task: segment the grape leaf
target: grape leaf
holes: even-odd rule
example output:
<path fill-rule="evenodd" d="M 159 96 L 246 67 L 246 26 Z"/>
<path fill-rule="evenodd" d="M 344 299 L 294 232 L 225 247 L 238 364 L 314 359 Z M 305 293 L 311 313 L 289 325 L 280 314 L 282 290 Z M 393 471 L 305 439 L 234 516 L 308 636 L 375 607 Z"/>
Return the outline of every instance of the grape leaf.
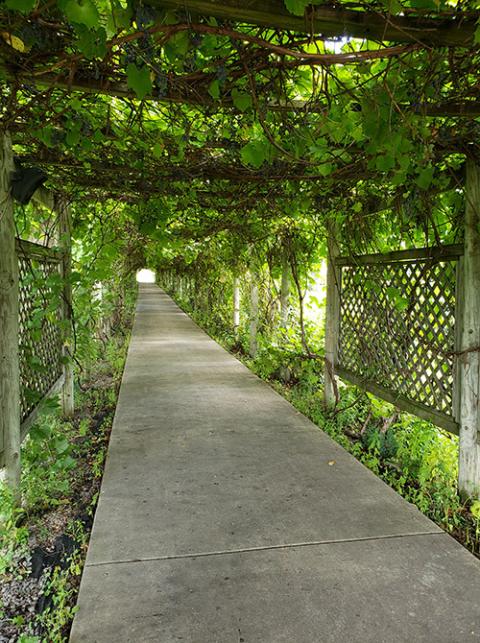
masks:
<path fill-rule="evenodd" d="M 232 99 L 234 104 L 236 108 L 243 112 L 251 108 L 252 104 L 252 100 L 251 96 L 247 93 L 241 92 L 236 88 L 234 88 L 231 93 Z"/>
<path fill-rule="evenodd" d="M 103 58 L 107 52 L 106 43 L 106 39 L 107 35 L 105 29 L 101 28 L 95 30 L 87 28 L 85 25 L 81 24 L 76 29 L 78 38 L 77 40 L 77 44 L 79 48 L 84 54 L 86 58 L 91 60 L 95 58 Z"/>
<path fill-rule="evenodd" d="M 7 9 L 15 10 L 26 14 L 33 10 L 36 4 L 36 0 L 6 0 L 5 5 Z"/>
<path fill-rule="evenodd" d="M 293 14 L 299 16 L 304 16 L 305 8 L 310 4 L 310 0 L 284 0 L 284 3 L 288 11 Z"/>
<path fill-rule="evenodd" d="M 480 44 L 480 24 L 476 29 L 474 35 L 474 43 L 476 44 Z M 477 23 L 478 25 L 478 22 Z"/>
<path fill-rule="evenodd" d="M 100 18 L 96 6 L 92 0 L 69 0 L 65 6 L 64 11 L 67 17 L 71 22 L 85 25 L 89 28 L 98 27 Z"/>
<path fill-rule="evenodd" d="M 241 156 L 242 160 L 245 164 L 250 165 L 258 169 L 263 164 L 266 159 L 267 154 L 267 150 L 265 145 L 262 141 L 258 140 L 252 140 L 244 146 L 241 150 Z"/>
<path fill-rule="evenodd" d="M 422 169 L 415 181 L 418 186 L 422 189 L 428 189 L 432 183 L 434 172 L 434 168 L 431 166 L 427 166 L 426 168 Z"/>
<path fill-rule="evenodd" d="M 129 63 L 127 67 L 127 86 L 133 90 L 140 101 L 152 90 L 152 81 L 150 75 L 149 69 L 144 65 L 139 68 L 135 63 Z"/>
<path fill-rule="evenodd" d="M 377 169 L 383 171 L 388 171 L 392 169 L 395 165 L 395 161 L 394 157 L 390 154 L 386 153 L 386 154 L 378 156 L 375 164 Z"/>
<path fill-rule="evenodd" d="M 214 80 L 210 85 L 208 91 L 210 95 L 214 100 L 218 100 L 220 97 L 220 87 L 219 82 L 218 80 Z"/>
<path fill-rule="evenodd" d="M 155 143 L 152 149 L 152 153 L 154 157 L 154 158 L 158 159 L 161 158 L 163 151 L 163 146 L 161 143 L 157 142 L 158 143 Z"/>

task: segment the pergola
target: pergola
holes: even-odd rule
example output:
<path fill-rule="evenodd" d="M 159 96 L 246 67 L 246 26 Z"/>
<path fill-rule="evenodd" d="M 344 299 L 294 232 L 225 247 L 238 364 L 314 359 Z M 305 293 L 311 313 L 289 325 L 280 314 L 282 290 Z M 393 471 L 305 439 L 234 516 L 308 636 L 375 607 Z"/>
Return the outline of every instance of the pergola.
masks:
<path fill-rule="evenodd" d="M 358 183 L 380 183 L 397 171 L 396 187 L 408 170 L 397 167 L 389 155 L 392 144 L 383 133 L 379 152 L 368 143 L 368 131 L 376 135 L 374 105 L 382 105 L 376 119 L 395 118 L 412 136 L 412 146 L 398 153 L 403 160 L 413 153 L 415 144 L 424 144 L 428 170 L 437 171 L 437 191 L 466 188 L 463 245 L 419 249 L 396 255 L 339 257 L 338 238 L 343 233 L 329 223 L 325 389 L 326 403 L 336 401 L 336 371 L 363 387 L 460 435 L 460 489 L 471 496 L 480 493 L 479 349 L 480 345 L 480 186 L 476 118 L 479 114 L 477 11 L 379 10 L 376 5 L 318 6 L 295 1 L 239 2 L 153 0 L 146 6 L 133 2 L 133 13 L 119 3 L 111 26 L 98 25 L 91 0 L 84 4 L 73 2 L 66 14 L 49 2 L 32 3 L 32 12 L 3 11 L 0 68 L 4 78 L 0 237 L 0 370 L 2 413 L 0 424 L 5 465 L 12 487 L 19 487 L 21 437 L 19 355 L 19 274 L 10 179 L 14 166 L 12 142 L 22 164 L 39 166 L 50 176 L 51 192 L 39 190 L 35 197 L 59 214 L 58 263 L 65 282 L 63 354 L 68 355 L 70 294 L 68 282 L 71 261 L 70 216 L 62 191 L 75 190 L 85 198 L 124 198 L 132 203 L 163 195 L 181 199 L 193 185 L 197 207 L 219 211 L 219 226 L 226 208 L 248 214 L 260 202 L 292 197 L 288 185 L 328 198 L 351 193 Z M 441 358 L 428 377 L 436 380 L 439 392 L 450 386 L 445 395 L 414 399 L 425 380 L 419 374 L 417 391 L 378 383 L 378 373 L 364 372 L 358 362 L 345 369 L 347 348 L 362 352 L 345 334 L 347 321 L 358 335 L 368 295 L 358 289 L 345 298 L 349 271 L 388 279 L 378 266 L 389 266 L 408 288 L 419 265 L 424 286 L 448 265 L 452 268 L 449 301 L 434 288 L 437 322 L 453 324 L 454 346 L 447 356 L 450 366 L 443 375 Z M 64 412 L 73 413 L 71 363 L 63 366 Z M 337 137 L 331 132 L 347 112 L 352 123 L 363 122 L 364 130 Z M 354 39 L 337 54 L 323 48 L 324 39 Z M 416 65 L 422 65 L 423 90 L 408 96 L 408 82 L 415 83 Z M 393 72 L 408 77 L 398 98 L 389 80 Z M 351 67 L 362 70 L 350 86 L 340 74 Z M 407 363 L 389 370 L 396 377 L 411 378 Z M 295 144 L 285 146 L 276 132 L 295 133 Z M 417 185 L 429 190 L 429 176 L 418 172 Z M 260 135 L 253 139 L 241 131 L 245 122 Z M 307 89 L 297 90 L 305 69 L 309 77 Z M 321 150 L 315 148 L 315 139 L 325 141 Z M 397 320 L 404 323 L 409 308 Z"/>

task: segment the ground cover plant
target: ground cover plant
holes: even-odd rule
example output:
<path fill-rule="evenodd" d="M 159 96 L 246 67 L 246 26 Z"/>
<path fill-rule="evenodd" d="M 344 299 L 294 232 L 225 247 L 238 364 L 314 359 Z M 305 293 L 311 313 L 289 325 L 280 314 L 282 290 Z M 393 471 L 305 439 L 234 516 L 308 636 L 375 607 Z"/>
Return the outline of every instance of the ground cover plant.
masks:
<path fill-rule="evenodd" d="M 21 507 L 14 505 L 7 486 L 2 482 L 0 488 L 0 640 L 27 643 L 46 641 L 58 642 L 67 640 L 76 602 L 90 532 L 93 522 L 120 382 L 127 350 L 132 309 L 130 296 L 123 324 L 107 339 L 79 379 L 76 414 L 71 420 L 63 420 L 56 398 L 48 401 L 23 448 L 23 463 L 22 481 L 23 501 Z"/>

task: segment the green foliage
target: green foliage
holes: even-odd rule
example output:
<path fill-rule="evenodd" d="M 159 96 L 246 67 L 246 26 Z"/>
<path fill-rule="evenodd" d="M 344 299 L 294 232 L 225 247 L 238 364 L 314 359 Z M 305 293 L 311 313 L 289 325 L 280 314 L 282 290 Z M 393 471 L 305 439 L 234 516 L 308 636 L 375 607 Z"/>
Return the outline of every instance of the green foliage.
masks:
<path fill-rule="evenodd" d="M 258 138 L 252 140 L 243 147 L 241 151 L 241 157 L 244 163 L 257 168 L 261 167 L 264 163 L 272 157 L 273 153 L 271 144 L 263 138 Z"/>
<path fill-rule="evenodd" d="M 243 112 L 251 108 L 253 103 L 251 95 L 249 93 L 240 91 L 237 87 L 232 90 L 232 97 L 233 103 L 237 109 Z"/>
<path fill-rule="evenodd" d="M 475 44 L 480 44 L 480 26 L 478 26 L 475 32 L 474 41 L 475 39 Z"/>
<path fill-rule="evenodd" d="M 285 5 L 289 12 L 295 15 L 299 16 L 303 16 L 306 8 L 308 6 L 311 4 L 308 0 L 284 0 Z"/>
<path fill-rule="evenodd" d="M 86 26 L 82 24 L 77 26 L 77 44 L 84 54 L 87 59 L 91 60 L 95 58 L 103 58 L 107 52 L 106 45 L 107 35 L 105 30 L 103 27 L 93 30 L 86 27 Z M 67 143 L 72 144 L 68 139 Z"/>
<path fill-rule="evenodd" d="M 218 100 L 220 97 L 220 85 L 218 80 L 214 80 L 209 86 L 208 92 L 210 95 L 214 100 Z"/>
<path fill-rule="evenodd" d="M 321 245 L 325 218 L 349 225 L 344 245 L 355 251 L 456 241 L 464 199 L 453 178 L 459 173 L 466 141 L 476 140 L 466 124 L 459 128 L 446 117 L 437 121 L 421 117 L 421 105 L 473 100 L 467 90 L 475 80 L 477 61 L 474 47 L 451 68 L 443 51 L 431 57 L 431 47 L 419 45 L 394 55 L 377 58 L 379 44 L 358 38 L 336 43 L 334 52 L 351 55 L 351 64 L 343 58 L 338 63 L 306 62 L 302 57 L 332 55 L 332 43 L 315 33 L 310 39 L 299 33 L 286 40 L 281 32 L 236 22 L 226 27 L 210 16 L 199 16 L 198 21 L 186 21 L 182 11 L 161 10 L 146 3 L 131 3 L 124 0 L 15 0 L 6 0 L 6 12 L 0 10 L 7 68 L 21 68 L 28 79 L 3 106 L 5 122 L 18 122 L 22 132 L 14 132 L 15 153 L 44 159 L 51 187 L 74 194 L 80 202 L 101 196 L 115 202 L 123 212 L 141 210 L 132 218 L 147 253 L 165 252 L 172 258 L 196 251 L 197 245 L 229 232 L 242 244 L 257 244 L 281 228 L 294 228 L 296 238 L 307 244 L 312 234 Z M 384 0 L 380 10 L 424 16 L 425 6 L 444 20 L 470 19 L 467 5 L 455 9 L 423 0 L 406 4 Z M 50 73 L 72 88 L 72 92 L 42 92 L 41 79 Z M 305 16 L 307 0 L 285 0 L 286 9 L 295 16 Z M 77 82 L 99 93 L 72 93 Z M 359 15 L 372 8 L 367 4 L 358 7 Z"/>
<path fill-rule="evenodd" d="M 28 530 L 25 526 L 21 524 L 22 511 L 14 501 L 11 491 L 4 483 L 0 483 L 0 542 L 1 546 L 0 553 L 0 576 L 13 569 L 15 565 L 17 556 L 19 551 L 26 551 L 28 540 Z"/>
<path fill-rule="evenodd" d="M 22 508 L 16 506 L 6 484 L 0 483 L 0 581 L 6 584 L 15 578 L 20 582 L 29 578 L 30 542 L 42 546 L 42 539 L 51 539 L 65 521 L 67 525 L 65 533 L 75 544 L 75 549 L 66 561 L 49 569 L 44 580 L 44 594 L 48 608 L 39 615 L 29 611 L 27 616 L 17 615 L 9 618 L 9 624 L 16 627 L 20 641 L 31 642 L 48 639 L 32 635 L 32 629 L 42 628 L 50 641 L 63 643 L 75 612 L 76 598 L 89 535 L 84 526 L 85 515 L 92 515 L 96 505 L 119 383 L 125 361 L 128 342 L 128 327 L 133 308 L 131 297 L 126 304 L 126 317 L 116 335 L 109 338 L 99 352 L 92 378 L 83 378 L 83 390 L 77 391 L 77 413 L 72 421 L 62 420 L 57 403 L 45 405 L 22 448 Z"/>
<path fill-rule="evenodd" d="M 96 6 L 93 0 L 60 0 L 59 3 L 65 14 L 70 21 L 77 24 L 84 25 L 89 28 L 97 28 L 100 16 Z"/>
<path fill-rule="evenodd" d="M 83 553 L 79 549 L 69 558 L 67 570 L 56 567 L 52 570 L 43 595 L 52 599 L 52 605 L 40 615 L 38 620 L 48 634 L 49 641 L 61 643 L 65 640 L 65 631 L 69 628 L 77 610 L 75 604 L 78 591 L 78 583 L 80 579 L 83 567 Z M 85 544 L 86 538 L 83 533 L 81 539 Z M 78 528 L 76 534 L 78 540 Z"/>
<path fill-rule="evenodd" d="M 26 14 L 33 10 L 36 4 L 37 0 L 5 0 L 5 5 L 7 9 L 15 10 Z"/>
<path fill-rule="evenodd" d="M 149 70 L 147 66 L 143 65 L 139 67 L 134 63 L 130 63 L 127 67 L 126 71 L 127 75 L 127 83 L 129 88 L 133 89 L 137 97 L 141 100 L 152 90 L 152 83 Z"/>
<path fill-rule="evenodd" d="M 70 486 L 71 472 L 75 467 L 76 462 L 73 456 L 73 448 L 68 436 L 73 429 L 70 424 L 62 422 L 54 415 L 43 415 L 31 430 L 29 436 L 28 448 L 24 450 L 23 458 L 24 478 L 23 490 L 26 504 L 41 512 L 60 504 L 64 495 L 69 493 Z"/>

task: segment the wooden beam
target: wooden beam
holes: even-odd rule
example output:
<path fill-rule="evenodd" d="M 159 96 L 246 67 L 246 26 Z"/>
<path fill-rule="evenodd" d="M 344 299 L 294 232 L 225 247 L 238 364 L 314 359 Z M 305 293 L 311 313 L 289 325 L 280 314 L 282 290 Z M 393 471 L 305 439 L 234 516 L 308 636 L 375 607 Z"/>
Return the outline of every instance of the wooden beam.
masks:
<path fill-rule="evenodd" d="M 339 377 L 380 398 L 390 403 L 399 409 L 417 416 L 438 426 L 454 434 L 458 434 L 459 430 L 457 422 L 451 417 L 444 413 L 435 410 L 419 402 L 413 401 L 402 395 L 380 385 L 374 382 L 361 377 L 337 365 L 336 372 Z"/>
<path fill-rule="evenodd" d="M 72 92 L 78 92 L 104 95 L 115 97 L 137 99 L 135 92 L 127 86 L 127 82 L 115 81 L 77 78 L 74 74 L 70 77 L 59 74 L 51 74 L 35 75 L 29 72 L 25 72 L 0 65 L 0 69 L 4 72 L 8 80 L 32 85 L 49 89 L 57 88 Z M 188 96 L 186 92 L 180 92 L 176 94 L 171 92 L 163 96 L 150 94 L 146 96 L 146 100 L 152 100 L 159 103 L 173 103 L 197 105 L 201 106 L 210 105 L 219 105 L 209 97 L 204 99 L 198 95 Z"/>
<path fill-rule="evenodd" d="M 258 339 L 257 335 L 258 331 L 259 311 L 259 290 L 258 286 L 259 278 L 259 274 L 256 268 L 251 268 L 251 275 L 250 299 L 249 330 L 249 353 L 250 357 L 255 358 L 257 354 L 258 346 Z"/>
<path fill-rule="evenodd" d="M 64 362 L 63 367 L 64 379 L 62 389 L 62 413 L 67 419 L 74 415 L 74 382 L 73 357 L 72 299 L 71 271 L 72 257 L 72 223 L 70 207 L 64 196 L 57 196 L 55 207 L 58 218 L 58 226 L 59 246 L 61 250 L 62 258 L 60 265 L 60 272 L 63 283 L 62 291 L 63 353 Z"/>
<path fill-rule="evenodd" d="M 31 258 L 35 258 L 41 260 L 49 260 L 53 262 L 58 262 L 60 259 L 60 253 L 55 249 L 22 239 L 18 238 L 15 240 L 17 254 L 21 256 L 24 255 Z"/>
<path fill-rule="evenodd" d="M 287 327 L 289 311 L 290 281 L 290 270 L 289 259 L 287 249 L 284 244 L 282 251 L 282 267 L 280 293 L 280 317 L 279 321 L 280 327 L 285 329 Z"/>
<path fill-rule="evenodd" d="M 25 72 L 0 65 L 0 69 L 9 81 L 21 84 L 28 84 L 49 89 L 56 88 L 72 93 L 78 92 L 90 94 L 127 98 L 137 100 L 135 93 L 128 87 L 126 82 L 114 82 L 92 79 L 79 79 L 74 76 L 64 76 L 56 74 L 44 74 L 38 77 L 29 72 Z M 444 101 L 440 103 L 400 104 L 400 110 L 407 112 L 412 112 L 425 117 L 452 117 L 475 118 L 480 116 L 480 101 Z M 162 103 L 185 104 L 193 107 L 206 108 L 216 111 L 227 109 L 240 114 L 229 95 L 215 101 L 209 96 L 201 96 L 196 88 L 192 87 L 191 93 L 187 91 L 179 91 L 175 93 L 171 90 L 163 96 L 152 94 L 147 94 L 144 100 Z M 323 114 L 328 112 L 328 108 L 325 104 L 299 100 L 282 100 L 274 99 L 261 106 L 268 112 L 294 112 L 303 111 L 307 113 L 318 113 Z"/>
<path fill-rule="evenodd" d="M 52 386 L 34 408 L 21 424 L 20 429 L 21 444 L 27 436 L 31 428 L 34 424 L 42 411 L 43 411 L 45 403 L 61 391 L 63 384 L 63 374 Z M 5 467 L 5 454 L 0 451 L 0 467 Z"/>
<path fill-rule="evenodd" d="M 20 420 L 20 385 L 19 362 L 19 281 L 18 262 L 15 243 L 15 229 L 13 213 L 13 201 L 11 195 L 11 179 L 14 168 L 13 154 L 10 135 L 6 133 L 0 137 L 0 407 L 0 439 L 3 448 L 7 482 L 16 501 L 20 500 L 21 453 Z"/>
<path fill-rule="evenodd" d="M 235 338 L 238 338 L 239 329 L 240 325 L 240 282 L 238 276 L 234 274 L 233 281 L 233 330 Z"/>
<path fill-rule="evenodd" d="M 467 100 L 463 101 L 446 101 L 439 103 L 424 103 L 417 106 L 412 106 L 411 110 L 422 116 L 431 117 L 454 117 L 475 118 L 480 116 L 480 102 L 475 100 Z"/>
<path fill-rule="evenodd" d="M 457 17 L 442 19 L 395 16 L 367 11 L 357 11 L 331 6 L 311 6 L 303 16 L 296 16 L 287 11 L 283 0 L 224 0 L 220 2 L 216 0 L 149 0 L 153 6 L 190 12 L 196 14 L 215 17 L 234 21 L 309 34 L 320 34 L 327 37 L 342 37 L 346 36 L 388 42 L 422 43 L 438 46 L 456 46 L 467 47 L 472 45 L 476 26 L 476 19 Z"/>
<path fill-rule="evenodd" d="M 338 389 L 335 374 L 335 370 L 337 361 L 340 321 L 340 272 L 337 268 L 336 263 L 336 259 L 339 253 L 339 248 L 337 239 L 338 231 L 337 226 L 330 221 L 327 225 L 327 246 L 328 250 L 327 263 L 326 298 L 325 337 L 325 356 L 324 379 L 324 403 L 327 408 L 333 406 L 338 400 Z"/>
<path fill-rule="evenodd" d="M 150 173 L 139 179 L 139 170 L 132 169 L 132 165 L 114 165 L 107 161 L 99 160 L 88 169 L 89 175 L 80 163 L 67 158 L 51 157 L 33 159 L 41 166 L 57 166 L 64 170 L 55 177 L 65 183 L 103 188 L 110 191 L 118 190 L 123 191 L 135 191 L 141 194 L 150 193 L 175 194 L 174 183 L 191 182 L 195 179 L 203 179 L 227 181 L 234 183 L 250 183 L 267 184 L 272 181 L 312 181 L 325 183 L 329 181 L 350 181 L 360 178 L 364 180 L 381 176 L 379 171 L 368 170 L 366 162 L 361 158 L 356 161 L 335 169 L 329 177 L 318 173 L 304 174 L 305 166 L 299 164 L 295 166 L 287 162 L 281 162 L 273 166 L 267 164 L 259 170 L 251 170 L 238 162 L 234 164 L 226 159 L 220 162 L 200 163 L 196 160 L 188 161 L 181 165 L 172 163 L 168 165 L 160 163 L 143 169 Z M 69 169 L 69 175 L 62 172 Z M 22 158 L 31 160 L 31 156 Z M 157 180 L 161 185 L 156 184 Z"/>
<path fill-rule="evenodd" d="M 467 160 L 465 228 L 465 250 L 463 260 L 463 291 L 461 295 L 463 309 L 457 322 L 461 325 L 461 343 L 458 364 L 460 375 L 460 391 L 459 414 L 460 433 L 459 456 L 459 491 L 469 497 L 480 498 L 480 296 L 480 167 L 474 160 Z"/>
<path fill-rule="evenodd" d="M 63 373 L 45 394 L 42 399 L 38 402 L 34 408 L 21 425 L 21 439 L 22 443 L 27 436 L 31 428 L 34 424 L 42 411 L 43 411 L 48 400 L 50 400 L 59 394 L 63 386 L 64 380 Z"/>
<path fill-rule="evenodd" d="M 452 244 L 450 245 L 410 249 L 383 253 L 367 254 L 356 256 L 346 256 L 336 257 L 335 262 L 337 266 L 352 266 L 389 263 L 406 261 L 409 262 L 417 260 L 424 261 L 429 259 L 436 260 L 461 257 L 464 252 L 464 246 L 461 244 Z"/>

